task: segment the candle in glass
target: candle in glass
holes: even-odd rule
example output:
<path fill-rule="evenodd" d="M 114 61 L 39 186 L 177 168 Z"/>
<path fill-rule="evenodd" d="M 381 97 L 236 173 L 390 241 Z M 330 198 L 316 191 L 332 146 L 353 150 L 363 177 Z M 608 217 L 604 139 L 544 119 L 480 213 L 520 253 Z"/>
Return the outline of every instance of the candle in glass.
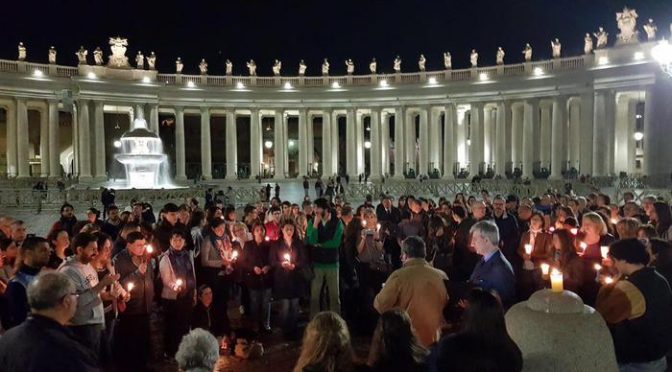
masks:
<path fill-rule="evenodd" d="M 599 282 L 599 278 L 600 272 L 602 268 L 603 267 L 599 264 L 597 262 L 594 266 L 595 271 L 596 269 L 596 274 L 595 281 L 598 282 Z"/>
<path fill-rule="evenodd" d="M 292 262 L 291 261 L 291 255 L 289 253 L 285 253 L 284 256 L 284 260 L 288 263 Z"/>
<path fill-rule="evenodd" d="M 552 291 L 558 293 L 563 291 L 563 277 L 562 273 L 558 270 L 554 268 L 551 273 L 550 275 L 551 283 L 551 287 Z"/>
<path fill-rule="evenodd" d="M 183 284 L 183 283 L 182 279 L 178 279 L 180 278 L 176 279 L 175 285 L 176 289 L 180 288 Z"/>
<path fill-rule="evenodd" d="M 236 260 L 238 258 L 238 254 L 239 255 L 237 250 L 234 250 L 232 253 L 232 260 Z"/>
<path fill-rule="evenodd" d="M 604 280 L 604 284 L 609 285 L 609 284 L 613 284 L 614 283 L 614 279 L 610 276 L 606 276 Z"/>
<path fill-rule="evenodd" d="M 532 250 L 533 248 L 531 244 L 525 244 L 524 247 L 525 254 L 529 256 L 530 254 L 531 256 Z"/>
<path fill-rule="evenodd" d="M 572 235 L 576 235 L 578 234 L 578 230 L 577 228 L 574 228 L 570 229 L 570 231 Z"/>
<path fill-rule="evenodd" d="M 585 252 L 588 246 L 588 244 L 584 242 L 580 242 L 579 247 L 580 245 L 580 252 L 578 252 L 579 255 L 583 255 Z"/>
<path fill-rule="evenodd" d="M 546 277 L 550 274 L 549 273 L 550 265 L 546 263 L 542 263 L 540 266 L 542 273 L 543 276 Z"/>
<path fill-rule="evenodd" d="M 154 249 L 153 248 L 151 245 L 147 245 L 146 248 L 146 253 L 151 255 L 152 254 Z"/>
<path fill-rule="evenodd" d="M 607 246 L 601 246 L 600 251 L 601 249 L 601 253 L 602 259 L 607 259 L 609 251 L 609 247 Z"/>
<path fill-rule="evenodd" d="M 127 285 L 127 291 L 130 292 L 132 291 L 134 287 L 134 283 L 133 282 L 129 282 Z"/>

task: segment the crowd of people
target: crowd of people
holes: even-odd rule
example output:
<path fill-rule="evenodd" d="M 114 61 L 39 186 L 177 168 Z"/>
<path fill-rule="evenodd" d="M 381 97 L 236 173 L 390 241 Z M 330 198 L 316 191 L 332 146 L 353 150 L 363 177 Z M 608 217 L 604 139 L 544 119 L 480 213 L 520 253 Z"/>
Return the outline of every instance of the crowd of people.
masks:
<path fill-rule="evenodd" d="M 6 215 L 0 218 L 0 322 L 4 333 L 0 338 L 0 371 L 75 371 L 98 370 L 141 371 L 149 366 L 151 326 L 153 318 L 161 318 L 164 358 L 176 361 L 182 370 L 211 370 L 219 354 L 233 353 L 238 339 L 245 337 L 252 348 L 276 329 L 288 340 L 304 340 L 294 371 L 521 371 L 524 362 L 521 351 L 505 330 L 504 313 L 513 305 L 548 285 L 548 270 L 562 271 L 565 289 L 573 291 L 602 315 L 611 331 L 620 370 L 664 371 L 672 344 L 672 293 L 668 282 L 672 277 L 672 213 L 668 203 L 650 195 L 638 201 L 628 192 L 620 206 L 601 193 L 580 196 L 550 192 L 533 198 L 489 194 L 485 189 L 477 196 L 456 195 L 453 200 L 381 195 L 376 204 L 371 197 L 357 207 L 330 195 L 295 204 L 270 197 L 270 186 L 263 200 L 238 210 L 210 196 L 202 208 L 196 198 L 179 205 L 167 202 L 156 215 L 151 205 L 136 200 L 123 210 L 110 202 L 104 204 L 105 218 L 94 208 L 87 209 L 85 220 L 76 219 L 74 207 L 66 202 L 46 237 L 33 236 L 24 222 Z M 349 334 L 365 335 L 372 339 L 367 361 L 355 358 Z M 229 316 L 233 306 L 242 314 L 242 322 L 232 322 Z"/>

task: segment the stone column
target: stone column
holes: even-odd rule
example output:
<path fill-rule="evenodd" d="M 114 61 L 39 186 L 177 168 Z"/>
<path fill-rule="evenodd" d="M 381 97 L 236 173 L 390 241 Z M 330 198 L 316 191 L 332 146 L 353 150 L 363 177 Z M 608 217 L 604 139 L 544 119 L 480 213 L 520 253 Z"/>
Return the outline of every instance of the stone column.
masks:
<path fill-rule="evenodd" d="M 669 142 L 669 120 L 672 116 L 672 90 L 667 82 L 663 80 L 658 82 L 654 85 L 647 88 L 645 95 L 644 127 L 643 150 L 643 167 L 644 173 L 649 177 L 648 182 L 651 187 L 669 187 L 670 173 L 671 169 L 669 159 L 672 159 L 672 147 Z"/>
<path fill-rule="evenodd" d="M 157 104 L 151 104 L 150 106 L 149 123 L 149 129 L 153 132 L 158 135 L 159 133 L 159 105 Z"/>
<path fill-rule="evenodd" d="M 380 117 L 381 117 L 380 129 L 381 145 L 381 173 L 384 175 L 388 175 L 390 171 L 389 166 L 390 162 L 390 158 L 389 149 L 390 149 L 389 142 L 390 133 L 389 128 L 389 114 L 385 111 L 381 111 Z"/>
<path fill-rule="evenodd" d="M 286 142 L 286 138 L 284 138 L 284 119 L 283 121 L 284 110 L 280 109 L 276 109 L 274 117 L 274 162 L 275 172 L 274 179 L 284 179 L 286 170 L 285 166 L 284 155 Z"/>
<path fill-rule="evenodd" d="M 134 119 L 138 119 L 139 118 L 147 120 L 146 119 L 146 118 L 144 110 L 144 104 L 136 104 L 134 110 Z M 132 128 L 132 124 L 131 122 L 131 126 Z"/>
<path fill-rule="evenodd" d="M 409 169 L 414 169 L 417 176 L 418 172 L 418 168 L 416 163 L 417 151 L 416 123 L 415 113 L 412 111 L 407 109 L 405 113 L 405 118 L 404 122 L 405 126 L 404 142 L 406 146 L 405 147 L 405 153 L 406 157 L 405 162 L 401 165 L 403 170 L 403 165 L 407 163 Z"/>
<path fill-rule="evenodd" d="M 185 146 L 185 140 L 184 117 L 184 112 L 183 108 L 178 106 L 179 107 L 175 107 L 175 125 L 176 123 L 175 132 L 176 154 L 176 181 L 183 181 L 187 180 L 185 170 L 186 165 Z"/>
<path fill-rule="evenodd" d="M 7 152 L 6 156 L 7 162 L 7 175 L 11 178 L 17 176 L 18 167 L 17 164 L 17 117 L 16 102 L 12 100 L 6 104 L 6 118 L 7 122 L 6 135 L 6 144 Z"/>
<path fill-rule="evenodd" d="M 225 178 L 228 180 L 233 180 L 237 179 L 237 145 L 236 122 L 236 115 L 234 110 L 232 109 L 226 111 L 225 126 L 226 124 L 226 174 Z M 276 141 L 276 148 L 278 144 Z"/>
<path fill-rule="evenodd" d="M 435 108 L 430 108 L 429 133 L 429 159 L 430 167 L 429 172 L 433 172 L 436 169 L 441 170 L 441 148 L 442 150 L 441 141 L 441 111 Z"/>
<path fill-rule="evenodd" d="M 594 113 L 593 142 L 593 163 L 592 176 L 602 176 L 606 175 L 607 162 L 608 162 L 606 155 L 607 146 L 606 135 L 606 98 L 605 91 L 596 91 L 594 101 Z"/>
<path fill-rule="evenodd" d="M 470 163 L 471 164 L 470 175 L 473 176 L 478 175 L 480 170 L 480 165 L 482 164 L 484 155 L 483 146 L 483 103 L 478 102 L 471 104 L 470 119 L 471 136 Z"/>
<path fill-rule="evenodd" d="M 628 165 L 627 170 L 628 174 L 632 174 L 637 171 L 635 158 L 636 156 L 636 146 L 637 144 L 634 138 L 634 133 L 636 132 L 637 112 L 637 108 L 638 100 L 631 99 L 628 104 L 628 115 L 627 113 L 628 125 L 627 131 L 628 149 L 627 163 Z"/>
<path fill-rule="evenodd" d="M 404 173 L 405 153 L 404 134 L 404 129 L 405 107 L 396 107 L 395 110 L 394 146 L 394 173 L 393 177 L 396 179 L 404 179 Z"/>
<path fill-rule="evenodd" d="M 380 121 L 381 117 L 381 112 L 379 108 L 373 108 L 371 112 L 370 120 L 371 130 L 370 166 L 370 179 L 373 181 L 379 181 L 382 175 L 381 168 L 381 135 L 380 131 L 381 125 Z"/>
<path fill-rule="evenodd" d="M 105 161 L 106 157 L 105 146 L 105 137 L 104 114 L 104 103 L 101 101 L 94 101 L 94 127 L 95 149 L 94 153 L 95 159 L 95 176 L 96 180 L 103 181 L 107 179 L 106 165 Z"/>
<path fill-rule="evenodd" d="M 59 142 L 59 119 L 58 100 L 48 100 L 48 117 L 49 129 L 48 133 L 49 143 L 48 150 L 49 148 L 49 177 L 55 178 L 61 176 Z"/>
<path fill-rule="evenodd" d="M 510 109 L 510 104 L 506 101 L 502 101 L 497 104 L 496 126 L 497 128 L 496 132 L 497 134 L 495 141 L 495 174 L 504 177 L 506 169 L 506 163 L 509 159 L 506 156 L 506 149 L 507 145 L 506 140 L 507 136 L 506 134 L 507 122 L 506 124 L 507 113 Z"/>
<path fill-rule="evenodd" d="M 579 174 L 584 175 L 593 173 L 593 131 L 594 109 L 594 92 L 591 90 L 581 94 L 580 101 L 580 121 L 579 166 Z"/>
<path fill-rule="evenodd" d="M 553 101 L 552 121 L 551 126 L 552 126 L 551 151 L 551 172 L 550 179 L 562 179 L 562 167 L 564 160 L 562 156 L 564 143 L 563 138 L 564 129 L 566 125 L 566 111 L 567 99 L 563 96 L 556 96 Z"/>
<path fill-rule="evenodd" d="M 550 144 L 551 134 L 551 112 L 552 104 L 547 104 L 549 103 L 545 102 L 541 104 L 540 133 L 540 162 L 542 167 L 550 168 L 550 152 L 551 148 Z"/>
<path fill-rule="evenodd" d="M 86 100 L 80 100 L 79 105 L 78 131 L 79 147 L 79 180 L 86 180 L 91 178 L 91 146 L 89 106 L 90 101 Z"/>
<path fill-rule="evenodd" d="M 261 170 L 261 163 L 263 158 L 262 139 L 262 132 L 259 108 L 251 108 L 250 125 L 250 178 L 253 179 L 257 178 L 260 174 Z M 299 155 L 301 159 L 301 146 L 299 149 Z"/>
<path fill-rule="evenodd" d="M 308 114 L 307 119 L 307 148 L 306 146 L 307 154 L 307 160 L 308 168 L 310 171 L 310 175 L 317 168 L 314 159 L 314 148 L 315 150 L 314 141 L 314 117 L 312 114 Z"/>
<path fill-rule="evenodd" d="M 335 146 L 337 144 L 332 144 L 331 138 L 332 128 L 332 110 L 322 110 L 322 156 L 321 160 L 322 168 L 322 177 L 326 178 L 330 177 L 334 174 L 332 157 L 332 146 Z"/>
<path fill-rule="evenodd" d="M 283 149 L 282 153 L 284 165 L 284 169 L 287 174 L 289 174 L 289 138 L 288 134 L 289 118 L 289 114 L 285 113 L 283 115 L 283 125 L 282 127 L 283 139 L 282 143 Z"/>
<path fill-rule="evenodd" d="M 425 176 L 428 174 L 429 146 L 429 132 L 428 113 L 429 107 L 421 107 L 419 110 L 419 137 L 418 166 L 418 170 L 417 174 Z"/>
<path fill-rule="evenodd" d="M 522 166 L 523 177 L 533 179 L 533 143 L 535 140 L 533 134 L 533 130 L 538 124 L 538 100 L 534 99 L 530 99 L 525 102 L 524 107 L 523 132 L 522 143 L 523 151 L 522 156 L 523 168 Z"/>
<path fill-rule="evenodd" d="M 630 97 L 626 94 L 621 93 L 617 97 L 615 128 L 615 142 L 614 146 L 615 160 L 614 164 L 615 166 L 614 171 L 617 175 L 621 172 L 629 172 L 629 158 L 630 152 L 635 150 L 629 147 L 631 135 L 629 130 L 630 124 L 629 116 L 630 108 Z"/>
<path fill-rule="evenodd" d="M 605 94 L 605 121 L 606 129 L 603 135 L 605 136 L 606 146 L 604 149 L 606 152 L 606 175 L 613 175 L 614 171 L 614 161 L 615 155 L 614 151 L 615 139 L 615 116 L 616 112 L 615 107 L 615 92 L 609 89 Z"/>
<path fill-rule="evenodd" d="M 467 118 L 466 111 L 462 108 L 461 110 L 458 105 L 456 108 L 457 116 L 456 136 L 456 140 L 457 154 L 456 161 L 459 167 L 458 171 L 466 167 L 469 162 L 469 151 L 470 147 L 467 141 Z"/>
<path fill-rule="evenodd" d="M 334 112 L 331 116 L 331 138 L 330 138 L 332 146 L 331 147 L 332 174 L 338 174 L 340 170 L 339 169 L 339 150 L 340 146 L 339 131 L 339 127 L 338 114 Z"/>
<path fill-rule="evenodd" d="M 445 105 L 444 118 L 444 135 L 443 140 L 444 144 L 443 163 L 443 173 L 442 178 L 446 180 L 453 180 L 454 178 L 453 170 L 454 164 L 457 158 L 457 147 L 455 141 L 455 128 L 457 121 L 457 111 L 454 103 L 449 103 Z"/>
<path fill-rule="evenodd" d="M 49 144 L 49 130 L 48 113 L 48 109 L 40 109 L 40 158 L 41 162 L 40 167 L 40 176 L 45 178 L 49 176 L 49 165 L 50 161 Z"/>
<path fill-rule="evenodd" d="M 520 103 L 515 103 L 512 107 L 512 124 L 511 147 L 511 151 L 513 166 L 514 171 L 516 167 L 520 167 L 522 160 L 522 120 L 523 108 Z"/>
<path fill-rule="evenodd" d="M 307 110 L 302 107 L 299 111 L 299 115 L 298 130 L 299 134 L 298 161 L 298 177 L 303 177 L 301 176 L 307 175 L 307 150 L 308 145 L 307 134 Z"/>
<path fill-rule="evenodd" d="M 483 138 L 483 150 L 484 172 L 487 171 L 487 165 L 492 163 L 492 154 L 491 152 L 493 147 L 491 142 L 493 137 L 492 134 L 491 108 L 484 106 L 482 124 Z"/>
<path fill-rule="evenodd" d="M 201 168 L 202 178 L 206 180 L 212 179 L 212 175 L 211 170 L 212 170 L 211 149 L 210 120 L 210 115 L 209 108 L 204 106 L 200 108 L 201 116 Z"/>
<path fill-rule="evenodd" d="M 29 151 L 28 122 L 28 112 L 26 99 L 21 98 L 17 98 L 17 154 L 18 176 L 20 178 L 30 177 L 29 166 Z"/>
<path fill-rule="evenodd" d="M 357 175 L 365 173 L 365 167 L 364 144 L 364 131 L 363 114 L 360 112 L 356 112 L 356 125 L 356 163 Z"/>
<path fill-rule="evenodd" d="M 352 178 L 357 176 L 356 151 L 356 123 L 355 110 L 352 108 L 348 108 L 346 115 L 346 173 Z"/>

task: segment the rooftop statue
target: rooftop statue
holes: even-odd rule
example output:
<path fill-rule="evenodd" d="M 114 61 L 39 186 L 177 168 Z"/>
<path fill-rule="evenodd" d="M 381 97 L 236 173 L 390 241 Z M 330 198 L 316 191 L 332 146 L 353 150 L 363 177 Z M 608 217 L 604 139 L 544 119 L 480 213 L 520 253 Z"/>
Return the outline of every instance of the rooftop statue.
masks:
<path fill-rule="evenodd" d="M 648 41 L 654 41 L 656 37 L 657 27 L 651 18 L 648 18 L 648 23 L 643 26 L 645 32 L 646 32 Z"/>
<path fill-rule="evenodd" d="M 246 65 L 250 76 L 256 76 L 256 69 L 257 67 L 255 62 L 252 58 Z"/>
<path fill-rule="evenodd" d="M 280 60 L 275 59 L 272 68 L 273 74 L 276 76 L 280 76 L 281 72 L 281 69 L 282 65 Z"/>
<path fill-rule="evenodd" d="M 496 64 L 499 65 L 503 65 L 504 63 L 504 59 L 505 53 L 502 47 L 500 46 L 497 51 L 496 56 Z"/>
<path fill-rule="evenodd" d="M 425 71 L 426 69 L 426 59 L 424 55 L 425 54 L 421 54 L 418 61 L 418 66 L 420 71 Z"/>
<path fill-rule="evenodd" d="M 233 66 L 232 62 L 228 59 L 225 62 L 225 71 L 226 75 L 232 75 Z"/>
<path fill-rule="evenodd" d="M 587 54 L 591 54 L 593 50 L 593 40 L 590 34 L 588 33 L 586 33 L 584 39 L 584 53 Z"/>
<path fill-rule="evenodd" d="M 560 43 L 558 38 L 555 38 L 555 40 L 551 41 L 552 53 L 552 57 L 555 58 L 560 58 L 561 54 L 561 43 Z"/>
<path fill-rule="evenodd" d="M 397 55 L 394 61 L 393 70 L 394 68 L 395 73 L 400 73 L 401 71 L 401 65 L 402 61 L 399 55 Z"/>
<path fill-rule="evenodd" d="M 526 43 L 526 44 L 523 51 L 521 52 L 523 53 L 525 62 L 530 62 L 532 59 L 532 54 L 533 50 L 530 44 L 528 43 Z"/>
<path fill-rule="evenodd" d="M 20 61 L 24 61 L 26 58 L 26 49 L 23 43 L 21 41 L 18 45 L 18 60 Z"/>
<path fill-rule="evenodd" d="M 82 46 L 80 46 L 80 48 L 76 53 L 76 55 L 78 59 L 78 64 L 87 64 L 87 59 L 88 51 Z"/>
<path fill-rule="evenodd" d="M 48 60 L 50 64 L 56 64 L 56 60 L 57 52 L 53 45 L 49 49 L 48 56 Z"/>
<path fill-rule="evenodd" d="M 103 53 L 100 47 L 97 47 L 94 51 L 93 56 L 94 54 L 94 61 L 96 65 L 100 66 L 104 63 L 103 58 Z"/>
<path fill-rule="evenodd" d="M 371 74 L 376 74 L 377 72 L 377 63 L 375 58 L 373 58 L 369 65 L 369 69 Z"/>
<path fill-rule="evenodd" d="M 616 15 L 617 24 L 620 31 L 618 35 L 618 42 L 622 44 L 632 43 L 636 43 L 638 41 L 637 38 L 638 31 L 636 29 L 636 20 L 638 16 L 635 10 L 624 7 L 623 12 L 617 12 Z"/>
<path fill-rule="evenodd" d="M 604 48 L 607 46 L 608 38 L 608 34 L 604 29 L 603 27 L 599 27 L 598 32 L 597 32 L 593 34 L 596 38 L 597 42 L 596 49 L 599 49 Z"/>
<path fill-rule="evenodd" d="M 478 63 L 478 54 L 475 49 L 472 49 L 470 56 L 470 61 L 472 69 L 473 68 L 477 67 Z"/>
<path fill-rule="evenodd" d="M 127 49 L 128 43 L 127 39 L 118 37 L 109 39 L 109 44 L 111 48 L 112 55 L 109 57 L 108 64 L 109 67 L 120 68 L 128 68 L 130 67 L 128 59 L 125 55 Z"/>
<path fill-rule="evenodd" d="M 198 66 L 200 71 L 200 74 L 203 75 L 207 75 L 208 67 L 208 65 L 205 59 L 202 59 Z"/>
<path fill-rule="evenodd" d="M 353 63 L 352 59 L 347 59 L 345 62 L 347 74 L 351 76 L 354 72 L 355 68 L 354 61 Z"/>
<path fill-rule="evenodd" d="M 329 71 L 330 65 L 327 58 L 324 58 L 323 63 L 321 68 L 322 72 L 322 75 L 325 76 L 329 75 Z"/>
<path fill-rule="evenodd" d="M 181 74 L 184 66 L 182 62 L 180 57 L 178 57 L 175 63 L 176 67 L 176 72 L 177 74 Z"/>
<path fill-rule="evenodd" d="M 303 59 L 301 59 L 299 65 L 299 76 L 305 76 L 305 73 L 307 69 L 307 65 L 305 63 Z"/>
<path fill-rule="evenodd" d="M 148 66 L 148 68 L 151 70 L 155 70 L 156 68 L 156 55 L 154 51 L 153 50 L 147 58 Z"/>
<path fill-rule="evenodd" d="M 137 69 L 144 69 L 144 60 L 145 58 L 141 51 L 138 51 L 135 61 L 136 61 L 136 65 Z"/>
<path fill-rule="evenodd" d="M 451 52 L 445 52 L 443 53 L 444 65 L 445 69 L 452 69 L 452 57 L 450 53 Z"/>

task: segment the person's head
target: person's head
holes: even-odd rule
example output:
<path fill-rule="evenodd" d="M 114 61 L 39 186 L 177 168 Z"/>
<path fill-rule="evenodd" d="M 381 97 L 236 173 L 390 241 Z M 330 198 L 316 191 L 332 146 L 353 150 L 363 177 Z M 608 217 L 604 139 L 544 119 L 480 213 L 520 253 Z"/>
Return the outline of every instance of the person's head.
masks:
<path fill-rule="evenodd" d="M 567 255 L 576 254 L 576 250 L 573 244 L 573 238 L 571 234 L 568 230 L 564 229 L 558 229 L 553 232 L 552 237 L 552 243 L 555 250 L 560 252 L 561 257 L 566 257 Z"/>
<path fill-rule="evenodd" d="M 11 236 L 10 236 L 13 240 L 17 242 L 21 242 L 25 240 L 27 236 L 27 229 L 23 220 L 16 220 L 12 222 L 11 227 Z"/>
<path fill-rule="evenodd" d="M 307 200 L 302 203 L 302 210 L 305 215 L 312 215 L 313 211 L 313 209 L 312 202 L 311 202 L 308 200 Z"/>
<path fill-rule="evenodd" d="M 237 222 L 232 225 L 232 232 L 234 237 L 241 241 L 246 241 L 247 239 L 248 231 L 247 226 L 243 223 L 241 222 Z"/>
<path fill-rule="evenodd" d="M 619 220 L 616 224 L 616 230 L 618 234 L 619 239 L 637 238 L 638 232 L 641 225 L 640 221 L 634 218 L 626 217 Z"/>
<path fill-rule="evenodd" d="M 274 206 L 270 208 L 269 213 L 269 220 L 278 224 L 281 218 L 282 214 L 281 208 L 277 206 Z"/>
<path fill-rule="evenodd" d="M 246 220 L 250 221 L 258 218 L 258 209 L 253 205 L 249 204 L 244 207 L 243 212 L 245 220 Z"/>
<path fill-rule="evenodd" d="M 518 196 L 514 194 L 511 194 L 506 197 L 506 210 L 510 212 L 513 212 L 517 211 L 519 200 Z"/>
<path fill-rule="evenodd" d="M 140 232 L 141 230 L 140 226 L 137 223 L 133 222 L 129 222 L 124 224 L 118 236 L 125 240 L 126 240 L 128 236 L 131 232 Z"/>
<path fill-rule="evenodd" d="M 330 209 L 331 209 L 328 201 L 324 198 L 319 198 L 315 200 L 314 205 L 314 210 L 316 215 L 320 215 L 322 218 L 326 218 L 329 213 L 330 213 Z"/>
<path fill-rule="evenodd" d="M 25 239 L 19 250 L 20 264 L 29 266 L 33 268 L 42 268 L 49 262 L 50 250 L 48 242 L 45 238 L 39 237 L 30 237 Z"/>
<path fill-rule="evenodd" d="M 189 234 L 183 227 L 179 226 L 175 227 L 171 230 L 170 237 L 170 245 L 171 249 L 179 252 L 185 248 L 186 242 L 188 238 Z"/>
<path fill-rule="evenodd" d="M 209 332 L 200 328 L 191 331 L 183 337 L 178 348 L 175 358 L 178 364 L 180 371 L 188 372 L 197 371 L 214 371 L 215 365 L 219 358 L 219 344 L 216 338 Z"/>
<path fill-rule="evenodd" d="M 27 300 L 33 314 L 41 315 L 50 318 L 64 326 L 74 315 L 77 308 L 77 297 L 75 288 L 71 281 L 65 274 L 54 271 L 47 271 L 39 274 L 28 286 L 27 291 Z"/>
<path fill-rule="evenodd" d="M 479 200 L 475 200 L 471 203 L 471 207 L 472 213 L 474 219 L 479 220 L 483 219 L 486 215 L 486 207 L 484 202 Z"/>
<path fill-rule="evenodd" d="M 183 204 L 179 206 L 178 210 L 177 221 L 185 225 L 189 224 L 191 220 L 191 212 L 192 210 L 189 205 L 185 204 Z"/>
<path fill-rule="evenodd" d="M 452 216 L 455 221 L 459 222 L 463 220 L 467 217 L 467 212 L 465 207 L 461 205 L 454 205 L 452 209 Z"/>
<path fill-rule="evenodd" d="M 529 221 L 531 218 L 533 211 L 533 209 L 527 204 L 521 204 L 518 208 L 518 215 L 520 220 L 525 221 Z"/>
<path fill-rule="evenodd" d="M 95 208 L 88 208 L 86 212 L 86 218 L 89 223 L 93 223 L 97 221 L 98 217 L 100 212 Z"/>
<path fill-rule="evenodd" d="M 353 353 L 351 345 L 350 336 L 347 325 L 343 319 L 337 314 L 333 312 L 321 312 L 316 315 L 305 328 L 302 344 L 301 353 L 294 368 L 293 372 L 303 372 L 305 367 L 311 366 L 317 370 L 324 371 L 349 371 L 353 361 Z"/>
<path fill-rule="evenodd" d="M 220 238 L 225 236 L 226 230 L 226 222 L 221 218 L 214 218 L 214 219 L 210 221 L 210 226 L 212 231 L 216 237 Z"/>
<path fill-rule="evenodd" d="M 603 219 L 600 215 L 594 212 L 589 212 L 584 214 L 582 220 L 582 225 L 581 230 L 588 235 L 600 235 L 598 236 L 606 235 L 608 231 L 606 224 Z"/>
<path fill-rule="evenodd" d="M 284 240 L 289 240 L 293 239 L 295 235 L 296 229 L 294 222 L 290 219 L 286 218 L 281 222 L 280 226 L 283 236 Z"/>
<path fill-rule="evenodd" d="M 376 214 L 373 209 L 369 208 L 365 208 L 363 212 L 363 220 L 367 229 L 376 229 L 377 224 L 378 222 Z"/>
<path fill-rule="evenodd" d="M 385 195 L 382 200 L 382 204 L 385 209 L 387 210 L 391 210 L 392 206 L 392 201 L 390 196 L 389 195 Z"/>
<path fill-rule="evenodd" d="M 224 211 L 224 216 L 226 221 L 231 222 L 233 222 L 237 220 L 237 215 L 235 207 L 231 206 L 227 206 Z"/>
<path fill-rule="evenodd" d="M 95 258 L 98 253 L 97 237 L 95 235 L 88 233 L 81 233 L 74 236 L 72 244 L 73 251 L 78 261 L 85 265 L 90 263 Z"/>
<path fill-rule="evenodd" d="M 650 217 L 653 207 L 653 203 L 655 203 L 657 199 L 656 198 L 656 197 L 652 195 L 649 195 L 642 198 L 641 205 L 648 217 L 649 215 Z"/>
<path fill-rule="evenodd" d="M 637 235 L 638 238 L 644 240 L 650 240 L 650 239 L 658 237 L 658 235 L 656 231 L 654 226 L 650 224 L 646 224 L 639 227 Z"/>
<path fill-rule="evenodd" d="M 635 217 L 640 214 L 640 207 L 633 201 L 629 201 L 624 204 L 623 209 L 623 213 L 624 217 Z"/>
<path fill-rule="evenodd" d="M 144 234 L 139 231 L 133 231 L 128 234 L 126 238 L 127 248 L 130 254 L 134 256 L 143 256 L 145 253 L 146 240 Z"/>
<path fill-rule="evenodd" d="M 288 201 L 283 201 L 281 205 L 282 215 L 286 217 L 292 216 L 291 215 L 291 203 Z"/>
<path fill-rule="evenodd" d="M 403 240 L 402 245 L 402 261 L 407 261 L 405 260 L 417 258 L 424 259 L 426 258 L 426 247 L 425 243 L 421 237 L 417 236 L 410 236 Z"/>
<path fill-rule="evenodd" d="M 656 229 L 659 234 L 666 231 L 672 224 L 672 216 L 669 205 L 667 203 L 659 201 L 655 201 L 653 205 L 650 215 L 651 220 L 656 222 Z"/>
<path fill-rule="evenodd" d="M 6 237 L 10 237 L 11 235 L 11 225 L 14 220 L 14 218 L 7 216 L 0 216 L 0 232 L 2 232 Z"/>
<path fill-rule="evenodd" d="M 208 308 L 212 304 L 213 298 L 213 293 L 211 288 L 206 284 L 203 284 L 198 287 L 197 291 L 197 295 L 199 300 L 204 307 Z"/>
<path fill-rule="evenodd" d="M 96 262 L 107 264 L 111 258 L 112 248 L 112 242 L 111 238 L 108 234 L 101 232 L 97 232 L 95 236 L 97 240 L 98 253 L 95 259 Z"/>
<path fill-rule="evenodd" d="M 346 205 L 341 208 L 341 215 L 340 217 L 346 225 L 350 223 L 353 219 L 354 217 L 352 207 L 348 205 Z"/>
<path fill-rule="evenodd" d="M 487 338 L 495 342 L 499 341 L 501 345 L 510 340 L 505 324 L 503 307 L 500 300 L 496 294 L 479 288 L 476 288 L 471 290 L 467 298 L 468 304 L 464 314 L 463 328 L 463 332 L 470 334 L 479 338 Z"/>
<path fill-rule="evenodd" d="M 51 241 L 52 247 L 57 250 L 61 250 L 65 249 L 70 246 L 70 239 L 68 231 L 63 229 L 64 230 L 59 230 L 51 234 Z"/>
<path fill-rule="evenodd" d="M 530 219 L 530 229 L 535 230 L 540 230 L 544 229 L 545 225 L 545 220 L 543 216 L 539 213 L 535 212 L 536 213 L 533 213 Z"/>
<path fill-rule="evenodd" d="M 108 206 L 107 211 L 108 219 L 115 221 L 119 219 L 119 209 L 115 204 Z"/>
<path fill-rule="evenodd" d="M 500 237 L 498 227 L 494 222 L 488 221 L 480 221 L 473 225 L 470 230 L 471 244 L 474 248 L 477 254 L 484 256 L 497 250 L 498 248 Z"/>
<path fill-rule="evenodd" d="M 501 217 L 506 211 L 506 202 L 503 197 L 497 195 L 493 200 L 492 204 L 493 208 L 493 212 L 496 217 Z"/>
<path fill-rule="evenodd" d="M 265 231 L 265 227 L 263 224 L 259 223 L 255 223 L 252 228 L 252 232 L 254 240 L 258 243 L 262 242 L 264 240 L 266 232 Z"/>
<path fill-rule="evenodd" d="M 15 242 L 9 238 L 2 238 L 0 241 L 0 251 L 2 255 L 6 258 L 13 260 L 18 256 L 18 249 Z"/>
<path fill-rule="evenodd" d="M 372 341 L 377 344 L 378 354 L 372 362 L 374 367 L 378 367 L 377 370 L 381 370 L 381 368 L 396 366 L 396 367 L 409 368 L 413 365 L 422 362 L 428 353 L 426 349 L 419 344 L 413 332 L 411 321 L 407 312 L 401 309 L 396 308 L 385 312 L 380 316 L 375 334 L 380 336 Z"/>
<path fill-rule="evenodd" d="M 178 221 L 178 219 L 179 207 L 174 203 L 169 203 L 165 204 L 162 210 L 163 212 L 162 216 L 164 221 L 171 225 L 175 225 Z"/>
<path fill-rule="evenodd" d="M 629 275 L 646 265 L 650 262 L 650 257 L 645 245 L 640 240 L 633 238 L 629 239 L 619 240 L 611 244 L 609 248 L 609 256 L 613 262 L 616 269 L 621 273 L 625 275 Z"/>
<path fill-rule="evenodd" d="M 67 203 L 65 203 L 61 206 L 60 211 L 60 213 L 61 217 L 68 219 L 72 218 L 74 214 L 74 208 L 71 204 Z"/>
<path fill-rule="evenodd" d="M 408 204 L 409 209 L 415 214 L 417 214 L 421 212 L 422 210 L 422 201 L 418 199 L 411 199 Z"/>

